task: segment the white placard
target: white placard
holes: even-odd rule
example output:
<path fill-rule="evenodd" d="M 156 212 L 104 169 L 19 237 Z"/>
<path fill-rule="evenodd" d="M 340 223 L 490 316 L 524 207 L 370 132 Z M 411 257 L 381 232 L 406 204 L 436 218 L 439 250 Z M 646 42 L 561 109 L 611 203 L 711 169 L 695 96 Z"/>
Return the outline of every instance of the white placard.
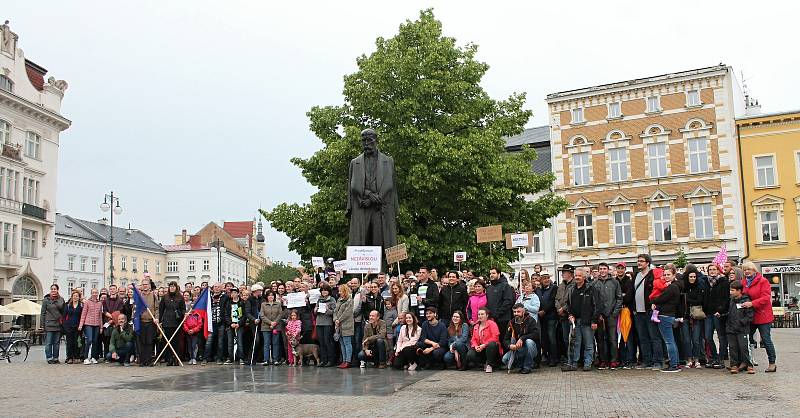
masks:
<path fill-rule="evenodd" d="M 523 233 L 521 234 L 511 234 L 511 238 L 512 248 L 520 248 L 529 246 L 528 233 Z"/>
<path fill-rule="evenodd" d="M 416 306 L 418 305 L 418 301 L 417 296 L 416 294 L 410 294 L 409 297 L 410 302 L 410 306 Z"/>
<path fill-rule="evenodd" d="M 338 261 L 334 261 L 333 266 L 333 267 L 336 272 L 340 272 L 347 271 L 347 260 L 340 260 Z"/>
<path fill-rule="evenodd" d="M 309 292 L 309 303 L 312 304 L 316 304 L 319 299 L 321 295 L 319 289 L 310 289 Z"/>
<path fill-rule="evenodd" d="M 318 313 L 322 313 L 323 314 L 327 312 L 327 305 L 326 303 L 322 303 L 318 305 L 317 310 Z"/>
<path fill-rule="evenodd" d="M 348 273 L 380 273 L 382 257 L 382 248 L 379 246 L 348 246 L 346 251 L 347 255 L 347 267 L 346 269 Z"/>
<path fill-rule="evenodd" d="M 306 304 L 306 297 L 305 293 L 301 292 L 297 292 L 295 293 L 291 293 L 287 294 L 287 308 L 291 308 L 304 307 Z"/>
<path fill-rule="evenodd" d="M 467 253 L 462 251 L 460 252 L 454 252 L 453 261 L 456 263 L 462 262 L 466 261 L 467 257 Z"/>
<path fill-rule="evenodd" d="M 312 266 L 315 268 L 324 268 L 325 266 L 323 257 L 312 257 Z"/>

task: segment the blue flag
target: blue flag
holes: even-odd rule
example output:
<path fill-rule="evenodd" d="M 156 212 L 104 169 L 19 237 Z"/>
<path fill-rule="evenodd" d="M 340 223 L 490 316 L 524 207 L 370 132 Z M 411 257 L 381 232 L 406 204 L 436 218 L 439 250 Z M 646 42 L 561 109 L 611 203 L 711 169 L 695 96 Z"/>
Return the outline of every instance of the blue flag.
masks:
<path fill-rule="evenodd" d="M 134 331 L 138 333 L 141 327 L 141 317 L 143 313 L 147 311 L 148 307 L 134 283 L 133 287 L 134 293 L 133 295 L 134 299 L 134 308 L 135 306 L 133 317 Z"/>

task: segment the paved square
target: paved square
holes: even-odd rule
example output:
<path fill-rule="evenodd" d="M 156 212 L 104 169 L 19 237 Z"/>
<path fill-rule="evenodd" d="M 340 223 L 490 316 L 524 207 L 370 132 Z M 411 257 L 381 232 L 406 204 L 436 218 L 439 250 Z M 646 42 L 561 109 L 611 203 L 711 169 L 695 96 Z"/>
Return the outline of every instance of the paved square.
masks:
<path fill-rule="evenodd" d="M 349 370 L 305 368 L 300 369 L 233 366 L 126 368 L 104 365 L 47 365 L 41 358 L 40 348 L 25 364 L 0 364 L 0 374 L 4 389 L 0 393 L 0 415 L 27 416 L 201 416 L 261 415 L 300 416 L 528 416 L 535 415 L 558 416 L 796 416 L 800 406 L 797 375 L 800 370 L 800 329 L 774 329 L 773 334 L 778 354 L 778 373 L 763 374 L 766 362 L 764 349 L 757 350 L 755 357 L 760 364 L 757 374 L 732 376 L 725 371 L 704 369 L 668 374 L 650 371 L 603 371 L 563 373 L 554 368 L 539 369 L 530 375 L 455 371 L 407 373 L 390 370 Z"/>

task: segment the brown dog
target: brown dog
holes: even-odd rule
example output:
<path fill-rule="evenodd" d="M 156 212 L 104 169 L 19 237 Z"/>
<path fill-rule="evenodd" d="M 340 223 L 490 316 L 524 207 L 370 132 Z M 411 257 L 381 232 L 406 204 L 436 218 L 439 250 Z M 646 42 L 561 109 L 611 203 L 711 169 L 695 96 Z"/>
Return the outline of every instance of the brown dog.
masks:
<path fill-rule="evenodd" d="M 307 357 L 313 357 L 315 361 L 315 366 L 319 366 L 320 362 L 319 353 L 319 346 L 315 344 L 301 344 L 295 339 L 290 339 L 290 342 L 295 362 L 294 366 L 302 366 L 302 360 Z"/>

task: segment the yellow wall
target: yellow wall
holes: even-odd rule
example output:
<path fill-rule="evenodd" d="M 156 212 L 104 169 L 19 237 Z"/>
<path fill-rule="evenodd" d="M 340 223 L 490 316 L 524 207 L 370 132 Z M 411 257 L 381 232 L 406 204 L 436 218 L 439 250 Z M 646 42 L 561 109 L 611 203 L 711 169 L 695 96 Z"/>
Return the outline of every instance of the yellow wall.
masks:
<path fill-rule="evenodd" d="M 742 119 L 737 120 L 741 153 L 743 180 L 743 207 L 748 233 L 748 247 L 750 259 L 756 262 L 762 262 L 783 260 L 787 261 L 800 259 L 800 196 L 800 162 L 798 162 L 800 150 L 800 112 L 795 112 L 763 117 Z M 754 203 L 766 196 L 771 196 L 783 200 L 782 207 L 778 204 L 773 206 L 782 212 L 782 225 L 779 244 L 759 244 L 759 236 L 761 232 Z M 768 188 L 756 188 L 754 156 L 762 154 L 774 154 L 776 163 L 777 186 Z"/>
<path fill-rule="evenodd" d="M 166 253 L 161 254 L 157 253 L 131 249 L 118 246 L 114 246 L 114 284 L 121 285 L 124 278 L 127 284 L 136 283 L 137 285 L 144 274 L 144 259 L 148 260 L 148 271 L 157 285 L 163 284 L 167 269 L 166 260 Z M 110 276 L 110 265 L 108 261 L 110 258 L 109 246 L 106 246 L 106 269 L 107 285 L 109 285 L 108 279 Z M 122 256 L 127 256 L 127 262 L 126 271 L 123 271 L 121 262 Z M 134 274 L 132 261 L 133 257 L 137 257 L 137 270 Z M 160 262 L 160 272 L 157 274 L 156 262 Z"/>

